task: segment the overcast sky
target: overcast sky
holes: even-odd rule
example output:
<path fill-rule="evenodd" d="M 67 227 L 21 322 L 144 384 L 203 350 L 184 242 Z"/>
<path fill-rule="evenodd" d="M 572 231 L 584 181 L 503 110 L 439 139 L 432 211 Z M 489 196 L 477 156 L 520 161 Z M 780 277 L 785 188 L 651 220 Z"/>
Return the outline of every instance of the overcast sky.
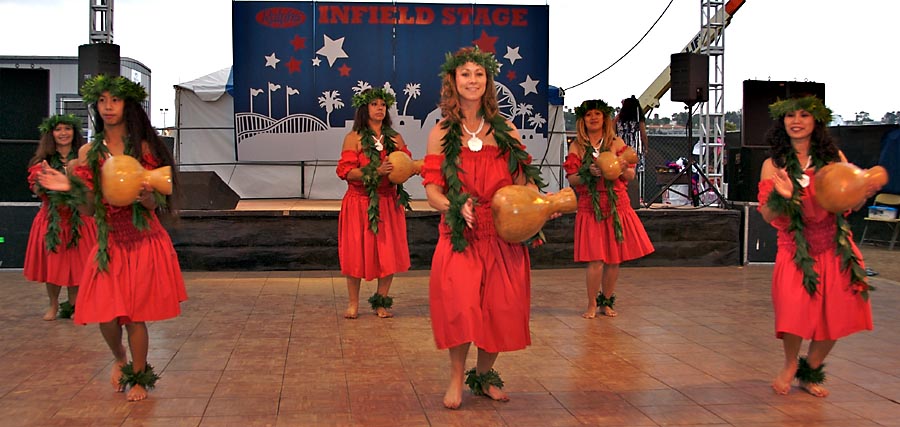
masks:
<path fill-rule="evenodd" d="M 857 0 L 849 3 L 814 0 L 746 0 L 725 32 L 725 105 L 727 112 L 741 109 L 743 79 L 825 82 L 827 105 L 848 120 L 862 109 L 878 121 L 885 112 L 900 110 L 897 62 L 897 23 L 900 18 L 900 2 L 889 0 Z M 231 65 L 231 0 L 114 0 L 114 42 L 120 45 L 122 56 L 136 59 L 151 68 L 153 124 L 163 126 L 163 117 L 158 109 L 169 108 L 165 124 L 174 124 L 174 86 Z M 564 88 L 572 87 L 615 62 L 637 42 L 669 4 L 671 0 L 591 0 L 511 1 L 474 1 L 478 4 L 548 4 L 550 17 L 549 84 Z M 566 92 L 565 106 L 573 107 L 588 98 L 603 98 L 613 105 L 633 94 L 639 96 L 669 63 L 671 54 L 680 51 L 701 27 L 701 0 L 672 0 L 671 6 L 650 34 L 617 65 L 589 82 Z M 77 47 L 88 42 L 90 0 L 0 0 L 0 55 L 77 56 Z M 668 93 L 656 113 L 664 117 L 683 110 L 683 104 L 670 102 Z M 474 3 L 470 1 L 434 1 L 434 3 Z"/>

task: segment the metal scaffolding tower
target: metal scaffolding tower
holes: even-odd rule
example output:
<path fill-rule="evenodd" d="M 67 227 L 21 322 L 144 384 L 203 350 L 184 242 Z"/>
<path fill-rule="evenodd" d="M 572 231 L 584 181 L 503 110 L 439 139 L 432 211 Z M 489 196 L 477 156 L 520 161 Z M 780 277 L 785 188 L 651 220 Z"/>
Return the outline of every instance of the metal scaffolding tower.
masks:
<path fill-rule="evenodd" d="M 113 6 L 114 0 L 90 0 L 90 18 L 89 41 L 91 44 L 100 43 L 113 43 Z"/>
<path fill-rule="evenodd" d="M 725 0 L 701 0 L 701 33 L 711 38 L 700 44 L 698 53 L 708 55 L 710 68 L 709 79 L 709 100 L 698 106 L 700 133 L 700 164 L 707 176 L 710 185 L 715 187 L 720 194 L 725 194 L 724 181 L 725 138 L 724 69 L 724 29 L 728 22 L 720 18 L 724 12 Z"/>

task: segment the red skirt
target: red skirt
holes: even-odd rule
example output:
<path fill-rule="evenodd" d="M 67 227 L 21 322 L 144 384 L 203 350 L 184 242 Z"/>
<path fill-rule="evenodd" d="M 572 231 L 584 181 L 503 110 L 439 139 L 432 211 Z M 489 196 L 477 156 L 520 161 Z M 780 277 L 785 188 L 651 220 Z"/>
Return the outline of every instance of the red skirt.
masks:
<path fill-rule="evenodd" d="M 79 228 L 79 240 L 77 245 L 73 247 L 67 247 L 72 235 L 68 213 L 63 213 L 59 221 L 60 231 L 60 239 L 55 252 L 47 251 L 45 243 L 46 233 L 49 222 L 48 207 L 43 205 L 34 219 L 30 231 L 26 251 L 23 272 L 26 279 L 31 281 L 48 283 L 59 286 L 78 286 L 91 249 L 95 245 L 97 233 L 93 217 L 81 215 L 82 224 Z"/>
<path fill-rule="evenodd" d="M 338 248 L 341 271 L 344 276 L 372 280 L 409 270 L 410 262 L 405 215 L 403 208 L 398 204 L 396 192 L 391 191 L 379 191 L 379 214 L 381 220 L 378 224 L 379 233 L 375 235 L 369 228 L 369 222 L 367 213 L 369 198 L 362 190 L 352 185 L 343 198 L 338 225 Z"/>
<path fill-rule="evenodd" d="M 596 219 L 592 208 L 579 206 L 575 219 L 574 258 L 575 262 L 583 262 L 600 261 L 606 264 L 619 264 L 623 262 L 643 257 L 653 252 L 654 248 L 636 212 L 629 206 L 619 205 L 617 209 L 623 233 L 624 240 L 620 242 L 616 241 L 613 217 L 608 217 L 598 223 Z"/>

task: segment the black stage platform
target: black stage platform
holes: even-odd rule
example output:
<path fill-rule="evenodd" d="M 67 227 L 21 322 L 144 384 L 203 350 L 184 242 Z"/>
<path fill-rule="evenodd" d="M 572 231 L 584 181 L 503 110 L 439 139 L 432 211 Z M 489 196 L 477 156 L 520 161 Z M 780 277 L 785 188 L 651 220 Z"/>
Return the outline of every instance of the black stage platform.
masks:
<path fill-rule="evenodd" d="M 169 228 L 183 268 L 189 270 L 339 270 L 336 237 L 339 201 L 284 201 L 254 202 L 242 201 L 236 210 L 219 211 L 209 210 L 182 211 L 179 223 Z M 650 256 L 626 264 L 634 266 L 720 266 L 741 264 L 742 211 L 713 208 L 678 208 L 639 209 L 638 213 L 656 249 Z M 572 261 L 573 247 L 574 213 L 546 223 L 544 230 L 548 242 L 543 246 L 532 250 L 532 266 L 539 269 L 581 266 Z M 407 215 L 407 223 L 412 269 L 429 269 L 432 255 L 437 238 L 437 227 L 440 215 L 419 201 Z"/>

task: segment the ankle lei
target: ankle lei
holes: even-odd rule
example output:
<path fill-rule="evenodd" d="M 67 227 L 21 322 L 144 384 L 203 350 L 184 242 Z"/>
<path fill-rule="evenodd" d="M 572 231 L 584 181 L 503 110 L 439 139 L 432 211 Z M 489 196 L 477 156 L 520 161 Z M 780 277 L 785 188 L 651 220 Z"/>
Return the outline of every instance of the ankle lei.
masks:
<path fill-rule="evenodd" d="M 804 174 L 796 155 L 796 151 L 792 150 L 785 158 L 785 168 L 791 180 L 793 188 L 793 193 L 791 199 L 786 199 L 773 189 L 768 198 L 766 204 L 773 211 L 787 215 L 790 220 L 787 231 L 793 235 L 796 248 L 794 258 L 795 265 L 803 272 L 803 286 L 810 295 L 815 295 L 819 281 L 818 275 L 813 268 L 815 262 L 809 252 L 808 244 L 803 233 L 805 226 L 802 211 L 802 203 L 801 198 L 805 190 L 799 181 Z M 851 284 L 855 292 L 859 293 L 865 301 L 869 299 L 868 291 L 876 289 L 867 283 L 865 270 L 860 266 L 859 259 L 853 252 L 850 240 L 850 226 L 842 214 L 838 213 L 836 217 L 836 231 L 835 240 L 837 252 L 841 257 L 842 262 L 841 271 L 846 271 L 850 268 Z M 825 162 L 812 156 L 812 163 L 816 170 L 824 166 Z"/>
<path fill-rule="evenodd" d="M 592 146 L 585 149 L 585 153 L 582 159 L 582 164 L 577 174 L 586 188 L 590 195 L 595 219 L 600 224 L 607 216 L 603 216 L 599 203 L 599 193 L 596 188 L 597 180 L 599 178 L 590 173 L 590 166 L 593 161 L 593 155 L 596 149 Z M 616 242 L 624 242 L 624 235 L 620 219 L 617 210 L 618 195 L 614 191 L 615 180 L 605 180 L 604 178 L 608 202 L 610 209 L 609 216 L 612 216 Z"/>
<path fill-rule="evenodd" d="M 446 121 L 440 126 L 448 131 L 442 139 L 442 152 L 445 158 L 441 166 L 442 173 L 448 188 L 446 195 L 450 203 L 449 209 L 445 216 L 446 222 L 451 231 L 451 243 L 454 251 L 461 252 L 469 245 L 464 235 L 466 224 L 465 220 L 462 216 L 461 209 L 468 199 L 470 194 L 462 192 L 462 183 L 458 175 L 460 171 L 458 164 L 461 151 L 461 138 L 462 132 L 460 123 Z M 527 182 L 532 182 L 540 188 L 545 187 L 539 168 L 528 163 L 529 155 L 521 146 L 518 140 L 512 137 L 509 133 L 512 129 L 503 117 L 499 114 L 489 119 L 500 153 L 509 155 L 508 166 L 509 172 L 514 175 L 520 172 L 524 173 Z"/>
<path fill-rule="evenodd" d="M 369 164 L 362 168 L 362 181 L 368 196 L 369 201 L 367 212 L 370 230 L 377 235 L 379 231 L 378 224 L 380 220 L 379 197 L 377 190 L 383 177 L 378 174 L 377 169 L 381 164 L 380 152 L 376 147 L 374 133 L 370 128 L 366 127 L 360 130 L 361 138 L 361 144 L 363 152 L 369 160 Z M 397 132 L 386 126 L 382 126 L 383 148 L 389 154 L 397 150 L 396 143 L 393 139 Z M 398 204 L 407 210 L 411 210 L 409 203 L 410 197 L 401 184 L 397 184 L 396 189 L 399 197 Z"/>

